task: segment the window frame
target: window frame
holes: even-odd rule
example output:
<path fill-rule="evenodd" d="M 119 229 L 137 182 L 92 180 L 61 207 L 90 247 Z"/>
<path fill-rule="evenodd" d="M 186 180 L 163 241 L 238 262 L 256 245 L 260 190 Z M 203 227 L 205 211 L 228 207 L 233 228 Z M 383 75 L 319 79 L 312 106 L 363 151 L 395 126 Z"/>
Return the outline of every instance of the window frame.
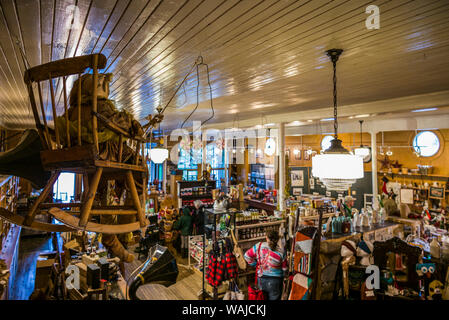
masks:
<path fill-rule="evenodd" d="M 439 131 L 431 130 L 419 130 L 418 132 L 414 132 L 411 136 L 411 141 L 410 146 L 411 144 L 411 150 L 413 153 L 417 152 L 415 148 L 415 141 L 416 137 L 424 132 L 430 132 L 434 134 L 437 138 L 439 143 L 439 148 L 437 152 L 430 156 L 424 156 L 420 154 L 421 159 L 422 158 L 429 159 L 434 159 L 440 156 L 442 153 L 444 149 L 444 139 Z"/>

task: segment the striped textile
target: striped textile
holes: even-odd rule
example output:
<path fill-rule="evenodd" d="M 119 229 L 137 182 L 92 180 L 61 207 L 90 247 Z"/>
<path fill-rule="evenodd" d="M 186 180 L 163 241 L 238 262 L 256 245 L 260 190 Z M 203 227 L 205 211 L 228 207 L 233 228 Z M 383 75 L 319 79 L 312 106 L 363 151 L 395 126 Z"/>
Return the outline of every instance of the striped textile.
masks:
<path fill-rule="evenodd" d="M 271 250 L 267 242 L 260 242 L 252 247 L 245 253 L 244 257 L 248 264 L 252 266 L 256 266 L 259 261 L 258 277 L 266 276 L 277 277 L 283 277 L 287 272 L 288 268 L 287 261 L 285 253 L 280 252 Z M 258 255 L 258 251 L 260 245 L 260 258 Z"/>

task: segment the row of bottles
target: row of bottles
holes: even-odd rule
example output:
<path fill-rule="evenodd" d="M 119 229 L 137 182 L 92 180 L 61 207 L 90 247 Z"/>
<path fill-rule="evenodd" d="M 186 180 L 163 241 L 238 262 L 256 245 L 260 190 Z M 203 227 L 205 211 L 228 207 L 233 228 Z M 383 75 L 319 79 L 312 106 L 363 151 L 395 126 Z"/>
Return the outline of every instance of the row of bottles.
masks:
<path fill-rule="evenodd" d="M 260 238 L 265 236 L 267 232 L 272 230 L 276 231 L 280 230 L 278 225 L 273 225 L 275 226 L 258 227 L 254 228 L 240 229 L 239 232 L 239 240 L 244 240 L 256 238 Z"/>
<path fill-rule="evenodd" d="M 236 214 L 235 218 L 235 222 L 236 226 L 255 224 L 256 224 L 260 222 L 262 217 L 263 217 L 261 213 L 257 210 L 250 210 L 243 214 Z"/>

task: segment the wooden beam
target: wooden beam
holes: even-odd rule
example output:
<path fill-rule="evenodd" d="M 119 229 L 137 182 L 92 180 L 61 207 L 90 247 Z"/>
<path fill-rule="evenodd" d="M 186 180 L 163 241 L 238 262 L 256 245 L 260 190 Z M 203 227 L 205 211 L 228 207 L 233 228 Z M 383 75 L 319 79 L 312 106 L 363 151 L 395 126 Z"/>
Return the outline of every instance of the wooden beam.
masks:
<path fill-rule="evenodd" d="M 36 66 L 25 71 L 24 78 L 25 83 L 29 83 L 39 81 L 48 80 L 48 74 L 52 73 L 53 77 L 68 76 L 70 75 L 84 73 L 85 69 L 94 67 L 94 57 L 96 60 L 96 68 L 102 69 L 106 67 L 107 61 L 106 57 L 102 54 L 93 54 L 91 55 L 86 55 L 82 56 L 63 59 Z"/>
<path fill-rule="evenodd" d="M 46 116 L 45 112 L 44 105 L 42 97 L 42 93 L 41 89 L 40 82 L 37 82 L 38 92 L 38 93 L 40 104 L 41 111 L 44 125 L 46 135 L 47 149 L 52 149 L 51 140 L 51 136 L 49 132 Z"/>
<path fill-rule="evenodd" d="M 55 171 L 57 172 L 53 172 L 47 184 L 39 196 L 33 204 L 33 205 L 28 213 L 25 218 L 24 222 L 24 226 L 31 226 L 32 222 L 33 222 L 39 206 L 47 197 L 50 191 L 52 190 L 53 186 L 60 174 L 60 171 Z"/>
<path fill-rule="evenodd" d="M 71 147 L 70 134 L 70 128 L 68 112 L 68 105 L 66 87 L 66 78 L 64 75 L 63 80 L 63 91 L 64 105 L 65 117 L 66 127 L 66 131 L 67 147 Z"/>
<path fill-rule="evenodd" d="M 123 136 L 124 135 L 120 134 L 119 139 L 119 144 L 118 155 L 117 159 L 120 164 L 122 161 L 123 145 Z"/>
<path fill-rule="evenodd" d="M 57 117 L 56 108 L 55 96 L 52 78 L 50 73 L 49 85 L 50 83 L 51 102 L 53 114 L 53 118 L 54 126 L 56 141 L 57 146 L 56 147 L 57 149 L 61 147 L 59 132 L 58 125 L 57 127 L 56 121 Z"/>
<path fill-rule="evenodd" d="M 132 171 L 128 170 L 126 173 L 128 187 L 129 187 L 132 199 L 137 211 L 137 217 L 140 223 L 140 227 L 144 227 L 146 223 L 145 220 L 145 215 L 141 207 L 140 201 L 135 184 L 133 175 Z"/>
<path fill-rule="evenodd" d="M 81 122 L 81 100 L 82 96 L 81 91 L 82 87 L 81 80 L 81 75 L 80 73 L 78 79 L 77 98 L 77 107 L 78 112 L 77 116 L 78 120 L 78 129 L 77 127 L 78 133 L 77 131 L 78 139 L 78 145 L 80 146 L 82 145 L 81 138 L 81 129 L 82 131 Z"/>
<path fill-rule="evenodd" d="M 93 59 L 93 67 L 92 65 L 93 71 L 92 93 L 92 112 L 97 112 L 97 97 L 98 75 L 98 71 L 97 67 L 98 63 L 98 56 L 94 56 Z M 92 117 L 92 127 L 93 141 L 95 148 L 95 150 L 97 154 L 99 153 L 99 149 L 97 121 L 97 117 L 93 116 Z"/>
<path fill-rule="evenodd" d="M 95 173 L 93 178 L 90 184 L 87 199 L 85 199 L 84 204 L 81 209 L 81 213 L 80 217 L 79 224 L 80 227 L 84 227 L 86 226 L 89 219 L 90 213 L 92 206 L 96 193 L 101 176 L 103 171 L 103 167 L 99 167 Z"/>
<path fill-rule="evenodd" d="M 37 221 L 33 221 L 29 226 L 24 225 L 24 217 L 20 215 L 13 213 L 3 208 L 0 208 L 0 217 L 5 220 L 16 225 L 21 226 L 25 228 L 42 231 L 51 232 L 71 232 L 75 229 L 66 225 L 45 223 Z"/>
<path fill-rule="evenodd" d="M 44 134 L 42 128 L 42 127 L 37 109 L 36 103 L 33 90 L 31 84 L 28 84 L 27 86 L 29 98 L 30 98 L 30 102 L 32 109 L 35 122 L 41 141 L 43 146 L 48 147 L 48 145 L 46 139 L 44 139 Z"/>
<path fill-rule="evenodd" d="M 113 234 L 127 233 L 141 229 L 141 226 L 139 222 L 129 223 L 131 224 L 113 225 L 107 225 L 88 222 L 85 227 L 79 227 L 79 219 L 58 208 L 52 208 L 48 211 L 58 220 L 65 224 L 77 229 L 100 233 Z"/>

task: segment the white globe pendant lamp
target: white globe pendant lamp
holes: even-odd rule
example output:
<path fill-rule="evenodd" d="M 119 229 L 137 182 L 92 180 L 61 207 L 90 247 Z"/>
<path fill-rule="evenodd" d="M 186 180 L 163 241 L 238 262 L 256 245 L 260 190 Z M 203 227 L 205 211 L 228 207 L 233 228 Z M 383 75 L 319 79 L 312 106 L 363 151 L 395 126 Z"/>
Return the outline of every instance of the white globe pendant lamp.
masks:
<path fill-rule="evenodd" d="M 157 148 L 151 148 L 149 151 L 149 156 L 150 160 L 157 164 L 161 164 L 162 163 L 168 158 L 169 154 L 168 149 L 160 147 L 155 147 Z M 160 107 L 157 108 L 158 114 L 160 116 L 161 116 L 163 111 L 164 110 Z M 158 143 L 162 146 L 164 142 L 163 138 L 162 137 Z M 159 133 L 161 132 L 160 123 L 159 121 Z M 151 147 L 151 142 L 150 145 Z"/>
<path fill-rule="evenodd" d="M 334 89 L 333 93 L 334 103 L 334 138 L 331 142 L 330 147 L 321 154 L 315 155 L 312 159 L 312 176 L 319 178 L 327 190 L 342 191 L 346 191 L 355 183 L 357 179 L 363 178 L 364 174 L 363 169 L 363 158 L 359 156 L 352 154 L 342 146 L 342 141 L 338 139 L 337 130 L 338 132 L 337 111 L 337 97 L 336 74 L 336 63 L 343 50 L 341 49 L 331 49 L 326 52 L 333 64 L 333 83 Z"/>
<path fill-rule="evenodd" d="M 150 160 L 157 164 L 160 164 L 164 162 L 168 157 L 168 150 L 164 148 L 158 148 L 158 147 L 150 150 L 149 153 Z"/>

